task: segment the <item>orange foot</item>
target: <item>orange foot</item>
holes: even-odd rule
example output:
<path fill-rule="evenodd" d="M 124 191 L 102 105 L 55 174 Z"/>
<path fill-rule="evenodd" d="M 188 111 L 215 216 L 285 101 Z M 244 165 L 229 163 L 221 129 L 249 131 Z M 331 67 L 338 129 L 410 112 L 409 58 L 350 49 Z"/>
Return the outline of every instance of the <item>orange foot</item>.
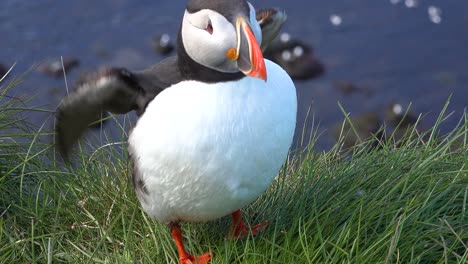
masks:
<path fill-rule="evenodd" d="M 205 254 L 198 256 L 188 255 L 188 256 L 184 258 L 180 258 L 180 263 L 183 264 L 207 264 L 210 262 L 211 258 L 211 257 L 210 253 L 205 253 Z"/>
<path fill-rule="evenodd" d="M 206 253 L 202 255 L 198 256 L 194 256 L 188 253 L 185 249 L 182 239 L 182 231 L 180 226 L 176 223 L 170 223 L 169 228 L 170 226 L 171 234 L 177 247 L 177 248 L 179 255 L 179 259 L 181 264 L 207 264 L 211 261 L 211 257 L 210 253 Z"/>
<path fill-rule="evenodd" d="M 245 238 L 246 237 L 250 235 L 251 236 L 255 236 L 259 233 L 257 232 L 264 232 L 269 223 L 270 222 L 266 221 L 265 222 L 251 227 L 245 224 L 242 219 L 242 214 L 240 210 L 238 210 L 232 214 L 233 220 L 233 224 L 230 232 L 228 238 L 233 239 Z"/>

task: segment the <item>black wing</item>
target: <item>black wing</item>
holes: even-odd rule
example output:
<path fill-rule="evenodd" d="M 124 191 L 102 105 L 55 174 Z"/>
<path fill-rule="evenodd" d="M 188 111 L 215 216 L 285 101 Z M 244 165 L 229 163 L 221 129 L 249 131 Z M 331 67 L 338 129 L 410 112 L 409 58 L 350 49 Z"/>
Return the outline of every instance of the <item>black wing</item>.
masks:
<path fill-rule="evenodd" d="M 265 51 L 270 43 L 276 38 L 282 26 L 286 22 L 287 16 L 284 10 L 273 8 L 260 10 L 256 12 L 256 19 L 259 23 L 262 30 L 262 40 L 261 47 L 262 51 Z"/>
<path fill-rule="evenodd" d="M 85 132 L 92 123 L 99 121 L 103 113 L 108 112 L 116 114 L 124 114 L 132 111 L 136 111 L 137 115 L 143 114 L 148 103 L 158 94 L 163 90 L 173 84 L 180 82 L 182 78 L 176 66 L 177 61 L 176 57 L 172 57 L 144 71 L 134 73 L 122 68 L 114 68 L 102 69 L 95 73 L 87 76 L 82 80 L 78 82 L 76 89 L 69 96 L 65 97 L 57 110 L 56 115 L 57 120 L 55 128 L 57 148 L 63 157 L 67 158 L 72 147 Z"/>

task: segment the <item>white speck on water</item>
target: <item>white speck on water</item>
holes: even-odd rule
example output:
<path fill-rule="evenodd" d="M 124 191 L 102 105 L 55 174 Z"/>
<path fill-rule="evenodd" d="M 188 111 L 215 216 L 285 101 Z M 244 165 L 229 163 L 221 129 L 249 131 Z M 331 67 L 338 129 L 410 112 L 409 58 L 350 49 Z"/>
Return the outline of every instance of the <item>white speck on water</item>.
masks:
<path fill-rule="evenodd" d="M 159 41 L 160 41 L 160 45 L 162 46 L 166 46 L 168 45 L 170 41 L 170 37 L 169 35 L 165 33 L 166 34 L 162 34 Z"/>
<path fill-rule="evenodd" d="M 399 104 L 394 104 L 392 110 L 394 114 L 399 115 L 402 113 L 403 109 L 401 105 Z"/>
<path fill-rule="evenodd" d="M 291 61 L 292 57 L 292 53 L 288 50 L 286 50 L 282 52 L 282 59 L 285 61 Z"/>
<path fill-rule="evenodd" d="M 62 66 L 61 61 L 57 61 L 59 60 L 52 62 L 50 65 L 50 70 L 54 72 L 57 71 L 61 70 L 62 68 Z"/>
<path fill-rule="evenodd" d="M 301 57 L 304 53 L 304 49 L 300 46 L 296 46 L 295 48 L 294 46 L 293 53 L 295 57 Z"/>
<path fill-rule="evenodd" d="M 291 38 L 290 34 L 288 33 L 282 33 L 280 36 L 280 41 L 284 43 L 285 42 L 289 42 Z"/>
<path fill-rule="evenodd" d="M 430 21 L 436 24 L 440 24 L 442 21 L 442 10 L 439 8 L 435 6 L 429 6 L 428 9 L 428 13 Z"/>
<path fill-rule="evenodd" d="M 343 22 L 341 16 L 340 16 L 336 14 L 334 14 L 330 15 L 330 19 L 329 17 L 331 23 L 335 26 L 340 26 L 342 23 Z"/>
<path fill-rule="evenodd" d="M 410 8 L 414 8 L 418 6 L 418 0 L 405 0 L 405 3 L 406 7 Z"/>
<path fill-rule="evenodd" d="M 435 6 L 429 6 L 428 9 L 428 14 L 431 16 L 440 15 L 441 13 L 441 12 L 440 8 L 439 8 Z"/>
<path fill-rule="evenodd" d="M 432 17 L 430 18 L 432 22 L 436 24 L 440 24 L 442 20 L 442 18 L 437 16 L 438 17 Z"/>

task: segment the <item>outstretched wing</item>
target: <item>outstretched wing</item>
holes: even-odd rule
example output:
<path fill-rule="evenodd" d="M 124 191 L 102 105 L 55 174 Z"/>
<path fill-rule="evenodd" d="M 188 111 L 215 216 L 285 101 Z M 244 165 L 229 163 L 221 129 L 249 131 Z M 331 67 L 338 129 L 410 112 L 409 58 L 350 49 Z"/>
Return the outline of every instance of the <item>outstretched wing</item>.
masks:
<path fill-rule="evenodd" d="M 56 136 L 56 144 L 59 151 L 64 158 L 67 158 L 72 147 L 85 132 L 91 124 L 100 120 L 103 112 L 110 112 L 116 114 L 124 114 L 133 111 L 140 115 L 144 112 L 147 105 L 159 92 L 173 84 L 181 81 L 180 75 L 174 66 L 176 62 L 176 58 L 172 57 L 144 71 L 134 73 L 122 68 L 112 68 L 102 69 L 86 77 L 78 83 L 75 91 L 68 96 L 64 98 L 57 110 L 56 115 L 57 120 L 55 128 Z"/>
<path fill-rule="evenodd" d="M 284 10 L 273 8 L 263 9 L 256 12 L 256 18 L 262 30 L 262 40 L 261 47 L 262 51 L 265 51 L 270 43 L 274 40 L 280 31 L 281 27 L 286 22 L 287 16 Z"/>

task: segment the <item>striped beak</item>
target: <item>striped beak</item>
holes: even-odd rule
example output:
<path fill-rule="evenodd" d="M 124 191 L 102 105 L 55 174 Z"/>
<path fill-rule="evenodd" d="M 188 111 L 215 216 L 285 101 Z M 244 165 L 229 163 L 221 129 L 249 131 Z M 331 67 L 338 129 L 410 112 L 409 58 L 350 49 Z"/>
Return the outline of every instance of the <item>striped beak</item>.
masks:
<path fill-rule="evenodd" d="M 237 61 L 239 69 L 243 73 L 248 76 L 261 79 L 265 81 L 267 80 L 266 68 L 263 55 L 260 47 L 250 26 L 245 17 L 241 16 L 236 20 L 237 47 L 236 51 L 237 55 Z"/>

